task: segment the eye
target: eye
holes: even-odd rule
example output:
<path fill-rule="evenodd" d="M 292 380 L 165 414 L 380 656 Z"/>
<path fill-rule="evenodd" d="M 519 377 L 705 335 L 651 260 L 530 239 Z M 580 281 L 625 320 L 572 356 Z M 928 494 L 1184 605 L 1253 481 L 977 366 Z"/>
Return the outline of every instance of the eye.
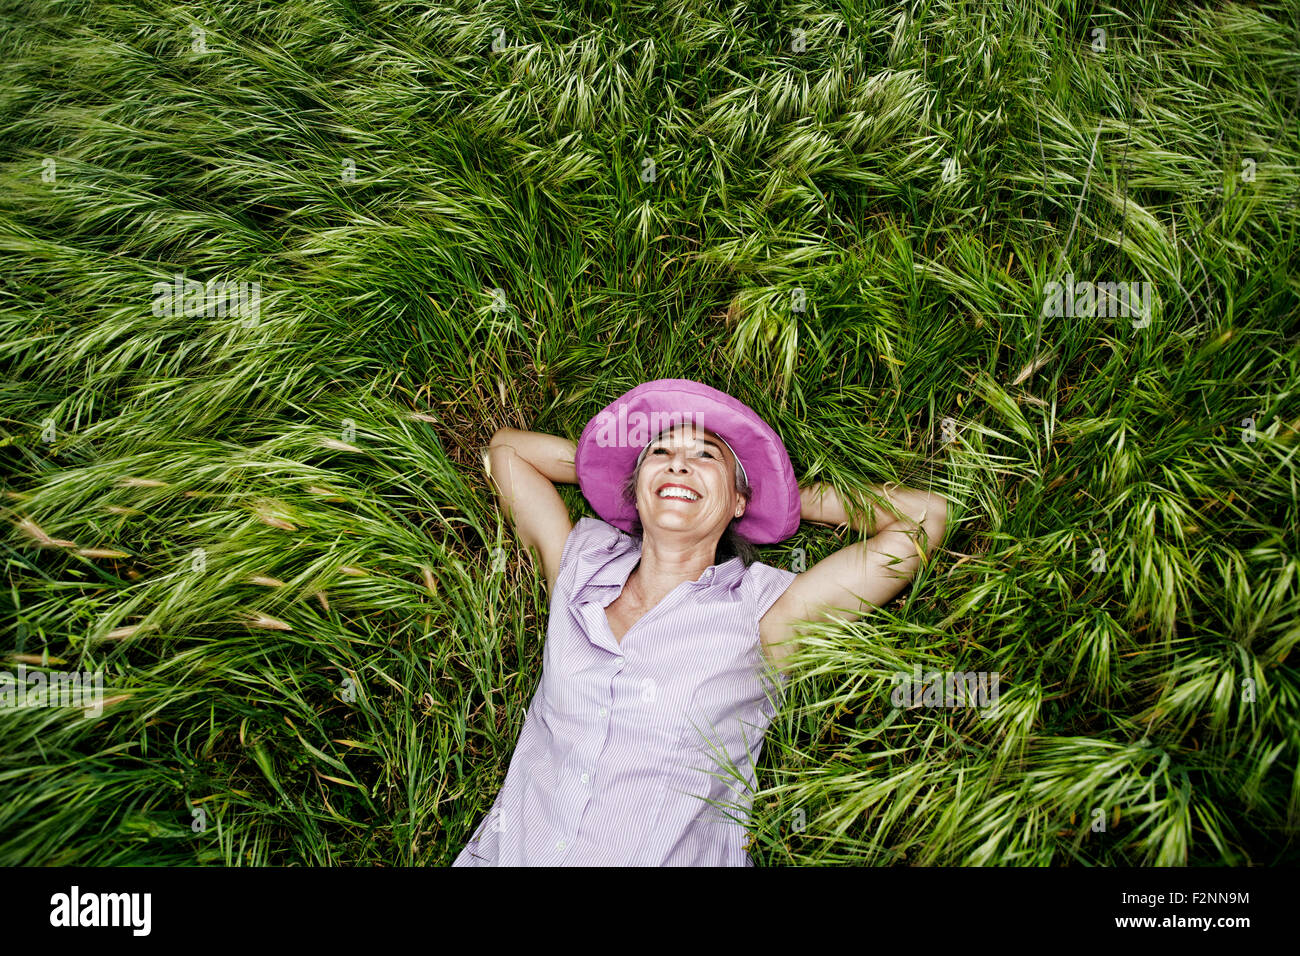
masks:
<path fill-rule="evenodd" d="M 706 449 L 700 449 L 699 454 L 714 460 L 718 460 L 716 455 L 715 455 Z M 655 446 L 650 453 L 651 455 L 655 455 L 661 452 L 667 453 L 667 449 L 663 446 Z"/>

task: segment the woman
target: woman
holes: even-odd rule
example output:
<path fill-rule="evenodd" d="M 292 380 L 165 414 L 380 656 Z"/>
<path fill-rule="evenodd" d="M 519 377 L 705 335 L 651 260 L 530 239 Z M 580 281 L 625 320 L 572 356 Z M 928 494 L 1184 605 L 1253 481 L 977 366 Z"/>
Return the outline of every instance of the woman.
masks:
<path fill-rule="evenodd" d="M 506 428 L 495 433 L 487 457 L 489 474 L 521 540 L 540 556 L 551 602 L 542 676 L 497 800 L 453 865 L 752 865 L 744 847 L 756 766 L 775 709 L 770 691 L 783 692 L 797 622 L 835 618 L 851 621 L 896 595 L 915 574 L 921 549 L 933 554 L 946 526 L 946 501 L 912 489 L 876 489 L 902 517 L 876 509 L 869 529 L 875 537 L 846 547 L 800 574 L 754 561 L 751 545 L 786 540 L 803 520 L 840 526 L 850 521 L 834 490 L 816 484 L 800 490 L 782 440 L 752 409 L 728 395 L 689 379 L 647 381 L 625 394 L 588 422 L 577 444 L 561 438 Z M 583 518 L 574 526 L 552 482 L 577 482 L 600 518 Z"/>

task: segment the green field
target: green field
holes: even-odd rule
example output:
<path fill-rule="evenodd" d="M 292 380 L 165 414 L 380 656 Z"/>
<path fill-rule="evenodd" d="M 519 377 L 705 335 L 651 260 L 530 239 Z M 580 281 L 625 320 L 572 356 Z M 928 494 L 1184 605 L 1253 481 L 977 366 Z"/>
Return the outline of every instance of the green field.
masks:
<path fill-rule="evenodd" d="M 848 495 L 896 479 L 950 498 L 946 544 L 898 600 L 856 622 L 811 626 L 758 769 L 750 854 L 757 865 L 1264 865 L 1300 862 L 1300 464 L 1300 9 L 1293 4 L 958 2 L 807 4 L 410 3 L 320 0 L 264 4 L 0 0 L 0 510 L 0 668 L 103 673 L 103 712 L 0 706 L 0 865 L 447 865 L 497 794 L 539 677 L 548 607 L 540 567 L 499 512 L 478 452 L 502 425 L 571 437 L 621 392 L 654 377 L 693 378 L 736 395 L 779 430 L 801 481 L 826 481 Z M 893 707 L 895 673 L 998 671 L 1002 695 L 993 711 Z M 852 542 L 855 533 L 808 525 L 759 559 L 794 570 Z M 564 486 L 574 519 L 592 512 L 576 486 Z"/>

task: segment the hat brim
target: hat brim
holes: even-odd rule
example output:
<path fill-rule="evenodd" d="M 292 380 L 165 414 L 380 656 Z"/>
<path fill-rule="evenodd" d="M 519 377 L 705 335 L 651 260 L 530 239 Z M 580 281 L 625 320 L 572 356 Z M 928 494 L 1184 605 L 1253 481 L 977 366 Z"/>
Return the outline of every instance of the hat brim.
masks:
<path fill-rule="evenodd" d="M 744 516 L 735 525 L 736 534 L 755 544 L 774 543 L 788 538 L 798 529 L 801 513 L 799 489 L 790 459 L 778 434 L 751 408 L 726 393 L 689 379 L 662 379 L 643 383 L 617 399 L 587 422 L 576 446 L 575 467 L 582 494 L 604 521 L 629 533 L 638 514 L 635 505 L 622 499 L 621 490 L 645 445 L 665 429 L 687 421 L 724 438 L 742 463 L 753 492 Z"/>

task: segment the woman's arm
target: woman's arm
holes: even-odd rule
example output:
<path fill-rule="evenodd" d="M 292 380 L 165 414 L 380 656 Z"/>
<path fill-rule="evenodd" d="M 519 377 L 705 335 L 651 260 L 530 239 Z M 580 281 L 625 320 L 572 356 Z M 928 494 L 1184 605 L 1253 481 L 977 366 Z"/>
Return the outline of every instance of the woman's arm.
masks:
<path fill-rule="evenodd" d="M 800 488 L 803 520 L 864 530 L 874 536 L 839 550 L 799 575 L 760 621 L 760 635 L 770 657 L 781 668 L 795 649 L 795 627 L 799 622 L 831 619 L 852 621 L 893 598 L 913 579 L 924 555 L 928 558 L 940 546 L 947 524 L 947 502 L 942 496 L 892 484 L 868 486 L 873 494 L 879 495 L 897 514 L 872 502 L 870 514 L 860 518 L 851 515 L 833 488 L 819 483 Z"/>
<path fill-rule="evenodd" d="M 573 461 L 575 443 L 560 437 L 502 427 L 494 435 L 484 456 L 485 466 L 490 482 L 496 487 L 502 510 L 513 521 L 519 539 L 540 556 L 548 593 L 553 592 L 564 544 L 573 526 L 566 505 L 551 482 L 577 482 Z"/>
<path fill-rule="evenodd" d="M 553 482 L 576 484 L 577 478 L 574 466 L 576 443 L 568 439 L 539 432 L 525 431 L 503 427 L 493 435 L 489 448 L 508 447 L 545 477 Z"/>
<path fill-rule="evenodd" d="M 853 519 L 834 488 L 823 483 L 813 483 L 800 488 L 802 520 L 841 527 L 848 525 L 855 530 L 864 530 L 872 536 L 888 530 L 924 531 L 932 541 L 926 545 L 928 555 L 934 551 L 946 525 L 947 503 L 941 496 L 891 483 L 868 486 L 869 490 L 889 503 L 898 514 L 869 501 L 871 514 Z"/>

